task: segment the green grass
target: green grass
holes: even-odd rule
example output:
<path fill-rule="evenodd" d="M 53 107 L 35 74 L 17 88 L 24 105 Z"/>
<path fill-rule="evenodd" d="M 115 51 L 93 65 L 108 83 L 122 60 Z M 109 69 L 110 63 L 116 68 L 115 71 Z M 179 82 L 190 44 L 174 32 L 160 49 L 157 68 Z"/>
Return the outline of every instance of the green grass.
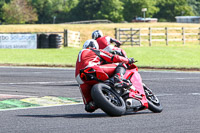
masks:
<path fill-rule="evenodd" d="M 200 45 L 193 45 L 191 46 L 168 46 L 146 47 L 126 47 L 122 48 L 127 52 L 128 57 L 133 57 L 140 62 L 137 63 L 138 66 L 147 66 L 162 67 L 191 68 L 200 68 Z M 62 49 L 0 49 L 0 64 L 20 64 L 22 65 L 27 64 L 34 65 L 32 64 L 41 65 L 52 65 L 75 66 L 76 61 L 78 53 L 81 49 L 82 48 L 64 48 Z"/>
<path fill-rule="evenodd" d="M 152 47 L 145 47 L 129 48 L 125 48 L 129 57 L 133 57 L 140 62 L 136 63 L 141 66 L 147 66 L 164 67 L 189 68 L 200 68 L 200 45 L 196 45 L 194 46 L 166 46 L 160 47 L 162 46 Z"/>
<path fill-rule="evenodd" d="M 0 49 L 0 63 L 2 64 L 6 63 L 11 64 L 41 64 L 54 65 L 52 64 L 59 65 L 74 65 L 75 63 L 76 58 L 80 49 L 76 48 L 65 48 L 63 49 Z"/>

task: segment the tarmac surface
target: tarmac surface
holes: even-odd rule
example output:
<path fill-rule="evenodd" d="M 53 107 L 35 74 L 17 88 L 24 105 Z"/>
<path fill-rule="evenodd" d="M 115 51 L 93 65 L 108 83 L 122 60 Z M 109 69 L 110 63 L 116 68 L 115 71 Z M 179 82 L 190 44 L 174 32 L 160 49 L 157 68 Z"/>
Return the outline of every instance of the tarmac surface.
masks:
<path fill-rule="evenodd" d="M 113 132 L 120 133 L 126 133 L 130 132 L 139 133 L 178 133 L 182 132 L 189 133 L 200 132 L 199 122 L 200 124 L 200 107 L 199 103 L 200 95 L 200 72 L 166 71 L 144 70 L 139 70 L 144 82 L 158 97 L 164 109 L 162 113 L 153 113 L 148 110 L 132 113 L 128 113 L 120 117 L 111 117 L 107 115 L 99 109 L 93 113 L 88 113 L 84 111 L 84 107 L 79 89 L 74 77 L 74 68 L 49 68 L 27 67 L 0 67 L 0 114 L 1 118 L 0 123 L 0 133 L 4 133 L 8 132 L 13 133 L 42 133 L 46 132 L 53 133 L 75 133 L 81 132 L 85 133 L 104 132 L 109 133 Z"/>

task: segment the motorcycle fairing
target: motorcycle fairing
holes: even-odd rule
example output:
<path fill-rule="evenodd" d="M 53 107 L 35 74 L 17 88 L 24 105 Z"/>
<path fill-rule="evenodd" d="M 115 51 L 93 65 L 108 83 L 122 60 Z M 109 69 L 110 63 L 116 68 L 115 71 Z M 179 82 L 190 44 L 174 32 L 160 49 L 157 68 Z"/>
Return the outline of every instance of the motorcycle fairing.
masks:
<path fill-rule="evenodd" d="M 126 72 L 124 76 L 125 79 L 129 79 L 134 87 L 136 89 L 134 90 L 135 89 L 130 89 L 129 96 L 129 97 L 134 98 L 140 101 L 143 106 L 147 108 L 144 109 L 148 108 L 148 104 L 147 100 L 143 87 L 142 79 L 139 73 L 138 72 L 137 68 L 132 69 L 126 70 Z"/>
<path fill-rule="evenodd" d="M 95 80 L 100 81 L 104 81 L 110 78 L 109 77 L 105 72 L 102 72 L 104 71 L 100 69 L 96 66 L 92 66 L 94 67 L 90 67 L 85 69 L 80 70 L 80 76 L 82 80 L 87 81 Z M 93 69 L 94 68 L 96 69 Z"/>

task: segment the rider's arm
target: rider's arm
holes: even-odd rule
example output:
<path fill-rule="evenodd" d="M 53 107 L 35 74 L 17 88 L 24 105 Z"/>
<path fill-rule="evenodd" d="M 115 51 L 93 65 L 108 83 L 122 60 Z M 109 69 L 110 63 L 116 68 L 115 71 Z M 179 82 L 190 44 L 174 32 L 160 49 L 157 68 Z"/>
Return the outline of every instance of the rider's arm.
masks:
<path fill-rule="evenodd" d="M 100 50 L 100 58 L 104 58 L 102 59 L 109 63 L 123 63 L 128 64 L 129 63 L 129 59 L 118 55 L 114 55 L 106 51 L 102 50 Z"/>
<path fill-rule="evenodd" d="M 114 42 L 118 48 L 121 44 L 121 42 L 115 39 L 111 38 L 110 37 L 110 42 L 113 43 Z"/>

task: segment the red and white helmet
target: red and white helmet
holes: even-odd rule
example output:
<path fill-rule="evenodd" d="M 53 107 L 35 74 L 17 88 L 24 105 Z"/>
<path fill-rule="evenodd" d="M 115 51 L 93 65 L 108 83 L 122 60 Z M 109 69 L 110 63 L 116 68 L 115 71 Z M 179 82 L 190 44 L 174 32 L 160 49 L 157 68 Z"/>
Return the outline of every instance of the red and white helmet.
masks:
<path fill-rule="evenodd" d="M 103 34 L 101 30 L 95 30 L 92 34 L 92 39 L 96 39 L 95 40 L 98 38 L 103 36 Z"/>
<path fill-rule="evenodd" d="M 90 47 L 92 48 L 99 49 L 99 46 L 96 40 L 92 39 L 90 39 L 86 41 L 83 45 L 83 49 L 86 49 Z"/>

